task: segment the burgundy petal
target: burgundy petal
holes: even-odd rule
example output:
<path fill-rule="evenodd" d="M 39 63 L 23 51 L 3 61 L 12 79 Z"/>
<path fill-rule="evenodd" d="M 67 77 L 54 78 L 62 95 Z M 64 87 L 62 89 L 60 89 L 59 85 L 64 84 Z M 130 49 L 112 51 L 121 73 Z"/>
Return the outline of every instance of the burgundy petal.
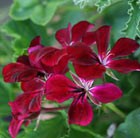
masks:
<path fill-rule="evenodd" d="M 47 80 L 46 85 L 46 97 L 48 100 L 52 100 L 55 101 L 60 102 L 60 103 L 65 101 L 72 97 L 73 95 L 72 91 L 75 90 L 76 86 L 71 80 L 67 78 L 63 75 L 55 75 L 51 77 Z"/>
<path fill-rule="evenodd" d="M 21 87 L 24 92 L 28 92 L 37 91 L 41 91 L 42 89 L 42 92 L 45 88 L 45 82 L 42 80 L 38 78 L 35 78 L 29 81 L 23 82 L 21 83 Z"/>
<path fill-rule="evenodd" d="M 30 64 L 29 57 L 25 55 L 18 57 L 17 62 L 24 64 L 28 66 L 30 66 Z"/>
<path fill-rule="evenodd" d="M 50 73 L 60 74 L 64 74 L 69 71 L 68 64 L 68 56 L 67 55 L 65 56 L 60 60 L 58 64 L 53 67 L 53 72 Z"/>
<path fill-rule="evenodd" d="M 53 66 L 58 64 L 61 59 L 65 56 L 67 56 L 67 53 L 65 49 L 59 50 L 60 49 L 57 49 L 53 50 L 43 56 L 41 60 L 42 64 L 45 64 L 47 66 Z"/>
<path fill-rule="evenodd" d="M 105 58 L 103 57 L 106 56 L 107 49 L 109 41 L 110 36 L 110 32 L 111 28 L 110 26 L 103 26 L 99 28 L 96 32 L 96 40 L 98 52 L 101 58 Z"/>
<path fill-rule="evenodd" d="M 95 63 L 98 62 L 98 58 L 95 53 L 92 52 L 91 48 L 86 46 L 86 45 L 82 43 L 78 43 L 75 45 L 71 46 L 67 48 L 67 53 L 68 51 L 69 58 L 72 62 L 83 65 L 90 65 Z"/>
<path fill-rule="evenodd" d="M 58 49 L 54 51 L 50 53 L 49 53 L 43 57 L 42 56 L 41 63 L 42 65 L 44 70 L 49 73 L 58 73 L 62 74 L 67 72 L 68 70 L 68 57 L 67 53 L 65 49 L 59 50 Z"/>
<path fill-rule="evenodd" d="M 66 56 L 64 56 L 59 62 L 57 65 L 52 66 L 48 66 L 43 63 L 42 65 L 44 69 L 47 73 L 60 74 L 66 74 L 64 73 L 68 72 L 69 68 L 68 70 L 68 57 Z"/>
<path fill-rule="evenodd" d="M 39 91 L 41 92 L 34 96 L 33 97 L 30 102 L 28 108 L 29 112 L 32 113 L 40 112 L 41 108 L 41 104 L 43 93 L 42 95 L 42 91 Z M 32 94 L 32 93 L 31 92 L 31 94 Z"/>
<path fill-rule="evenodd" d="M 38 45 L 40 45 L 41 39 L 41 38 L 42 37 L 38 36 L 36 37 L 31 41 L 30 46 L 31 47 Z"/>
<path fill-rule="evenodd" d="M 18 119 L 22 119 L 20 118 L 22 117 L 23 118 L 22 114 L 23 115 L 25 116 L 23 117 L 28 116 L 29 116 L 31 112 L 36 112 L 40 111 L 41 105 L 42 92 L 38 91 L 39 92 L 27 92 L 22 94 L 17 97 L 15 101 L 11 102 L 9 102 L 9 106 L 10 105 L 12 110 L 12 114 L 16 116 L 17 115 L 18 115 Z M 21 115 L 21 117 L 19 116 Z"/>
<path fill-rule="evenodd" d="M 78 23 L 73 26 L 72 31 L 72 42 L 75 42 L 80 41 L 85 34 L 87 32 L 93 28 L 94 26 L 94 25 L 86 21 L 82 21 Z"/>
<path fill-rule="evenodd" d="M 83 41 L 86 45 L 90 46 L 90 45 L 95 43 L 96 41 L 96 33 L 94 32 L 87 32 L 82 39 L 82 43 Z"/>
<path fill-rule="evenodd" d="M 86 98 L 82 99 L 81 97 L 77 102 L 77 98 L 75 98 L 71 105 L 68 113 L 69 117 L 69 124 L 75 124 L 79 125 L 84 126 L 88 125 L 92 120 L 93 116 L 93 113 L 92 108 L 89 103 L 88 103 Z"/>
<path fill-rule="evenodd" d="M 32 54 L 31 53 L 39 50 L 43 48 L 43 46 L 39 45 L 36 46 L 28 48 L 28 54 Z"/>
<path fill-rule="evenodd" d="M 135 50 L 136 52 L 136 49 L 140 47 L 140 46 L 136 41 L 129 38 L 120 38 L 116 43 L 115 45 L 110 52 L 111 56 L 111 57 L 115 58 L 114 57 L 126 56 L 134 52 Z"/>
<path fill-rule="evenodd" d="M 28 49 L 28 52 L 29 54 L 42 48 L 44 47 L 40 44 L 41 40 L 41 38 L 42 37 L 38 36 L 36 37 L 31 41 L 30 46 Z"/>
<path fill-rule="evenodd" d="M 70 35 L 71 28 L 71 24 L 69 24 L 68 27 L 57 31 L 55 35 L 56 38 L 60 44 L 62 44 L 63 47 L 65 47 L 69 45 L 70 45 L 71 39 L 71 33 Z"/>
<path fill-rule="evenodd" d="M 76 73 L 79 77 L 84 78 L 86 80 L 90 80 L 98 78 L 101 78 L 102 77 L 104 72 L 105 72 L 105 67 L 100 64 L 96 63 L 98 64 L 89 65 L 85 65 L 75 64 L 74 62 L 73 66 L 74 64 L 74 68 L 76 72 Z"/>
<path fill-rule="evenodd" d="M 37 75 L 37 71 L 21 63 L 11 63 L 7 65 L 3 68 L 3 69 L 2 73 L 4 77 L 4 81 L 7 82 L 14 82 L 27 81 L 32 79 Z"/>
<path fill-rule="evenodd" d="M 17 135 L 20 129 L 22 124 L 23 124 L 24 120 L 17 120 L 13 118 L 10 124 L 9 128 L 9 132 L 12 138 L 16 138 Z"/>
<path fill-rule="evenodd" d="M 109 62 L 106 66 L 108 66 L 108 67 L 118 71 L 119 72 L 123 73 L 127 73 L 133 71 L 140 71 L 140 63 L 139 63 L 135 60 L 125 59 L 122 59 L 118 60 L 113 60 Z"/>
<path fill-rule="evenodd" d="M 107 83 L 105 84 L 96 86 L 90 89 L 90 91 L 93 97 L 97 99 L 99 102 L 106 103 L 113 102 L 113 101 L 118 99 L 122 96 L 122 92 L 119 87 L 118 87 L 115 85 L 111 83 Z"/>
<path fill-rule="evenodd" d="M 48 56 L 48 57 L 52 55 L 52 53 L 53 55 L 56 50 L 59 50 L 53 47 L 44 47 L 40 49 L 33 52 L 29 54 L 29 58 L 31 65 L 40 69 L 42 69 L 41 61 L 40 61 L 44 56 Z"/>

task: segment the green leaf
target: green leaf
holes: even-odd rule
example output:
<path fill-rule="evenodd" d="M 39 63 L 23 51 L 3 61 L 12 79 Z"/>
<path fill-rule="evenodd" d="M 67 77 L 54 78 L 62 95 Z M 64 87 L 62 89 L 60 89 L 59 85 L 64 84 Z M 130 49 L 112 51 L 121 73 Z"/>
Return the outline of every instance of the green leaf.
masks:
<path fill-rule="evenodd" d="M 97 11 L 100 13 L 107 7 L 111 5 L 111 0 L 98 0 L 95 4 L 97 7 Z"/>
<path fill-rule="evenodd" d="M 9 134 L 2 131 L 0 131 L 0 138 L 10 138 L 10 136 L 8 135 Z"/>
<path fill-rule="evenodd" d="M 50 1 L 46 0 L 23 0 L 25 1 L 21 0 L 14 0 L 14 2 L 12 6 L 11 7 L 10 12 L 10 16 L 15 20 L 23 20 L 30 19 L 36 24 L 44 26 L 45 25 L 51 20 L 57 8 L 65 2 L 67 1 L 63 0 L 57 0 L 55 1 L 49 0 Z"/>
<path fill-rule="evenodd" d="M 41 37 L 43 41 L 43 43 L 44 43 L 48 42 L 47 43 L 49 46 L 49 42 L 50 40 L 48 36 L 47 38 L 46 29 L 47 28 L 40 26 L 36 25 L 29 20 L 23 21 L 12 21 L 14 20 L 10 21 L 2 26 L 1 30 L 3 30 L 1 31 L 7 34 L 5 35 L 7 35 L 14 38 L 13 40 L 12 38 L 11 45 L 12 47 L 15 52 L 14 55 L 14 57 L 16 57 L 23 54 L 27 49 L 29 45 L 31 40 L 35 37 L 37 36 L 41 36 Z"/>
<path fill-rule="evenodd" d="M 0 90 L 1 88 L 0 95 L 0 115 L 1 117 L 6 115 L 10 115 L 11 113 L 10 108 L 8 104 L 8 103 L 12 98 L 12 96 L 10 95 L 12 92 L 12 88 L 10 84 L 9 85 L 4 83 L 1 79 L 0 82 Z"/>
<path fill-rule="evenodd" d="M 126 0 L 120 0 L 120 1 L 118 0 L 118 2 L 112 1 L 112 2 L 111 6 L 107 7 L 103 12 L 102 14 L 104 15 L 102 16 L 104 21 L 104 24 L 110 25 L 112 26 L 111 31 L 111 45 L 109 46 L 113 46 L 117 40 L 121 37 L 125 37 L 120 31 L 124 26 L 125 22 L 126 22 L 128 17 L 127 16 L 126 10 L 127 11 L 129 7 Z"/>
<path fill-rule="evenodd" d="M 107 7 L 111 5 L 113 3 L 119 0 L 73 0 L 73 1 L 75 5 L 79 5 L 81 9 L 82 8 L 83 8 L 88 5 L 88 6 L 93 7 L 91 6 L 96 6 L 97 7 L 97 11 L 100 13 Z"/>
<path fill-rule="evenodd" d="M 120 87 L 123 92 L 124 95 L 129 95 L 131 93 L 135 86 L 136 85 L 132 83 L 134 82 L 130 79 L 130 75 L 129 74 L 127 75 L 123 75 L 121 76 L 120 74 L 119 79 L 121 81 L 117 81 L 116 84 Z"/>
<path fill-rule="evenodd" d="M 82 8 L 83 8 L 88 5 L 91 6 L 93 6 L 96 1 L 97 0 L 73 0 L 73 1 L 75 5 L 79 5 L 81 9 Z"/>
<path fill-rule="evenodd" d="M 105 138 L 103 137 L 99 134 L 95 133 L 89 129 L 88 128 L 75 125 L 72 125 L 69 137 L 67 138 Z"/>
<path fill-rule="evenodd" d="M 139 108 L 135 110 L 129 114 L 126 118 L 125 122 L 119 125 L 119 126 L 116 131 L 114 138 L 139 138 L 140 136 L 140 108 Z"/>
<path fill-rule="evenodd" d="M 140 53 L 140 47 L 136 52 L 135 50 L 134 57 L 138 58 L 138 59 L 140 63 L 140 55 L 139 57 Z"/>
<path fill-rule="evenodd" d="M 9 124 L 5 118 L 5 120 L 1 118 L 0 121 L 0 138 L 10 138 L 9 134 L 8 133 L 8 126 Z"/>
<path fill-rule="evenodd" d="M 118 79 L 118 81 L 114 80 L 114 79 L 107 75 L 106 76 L 106 81 L 109 82 L 115 83 L 123 92 L 124 95 L 130 95 L 130 94 L 134 88 L 135 86 L 135 84 L 134 84 L 132 79 L 131 78 L 130 74 L 127 75 L 123 74 L 120 73 L 115 71 L 111 70 L 113 73 Z"/>
<path fill-rule="evenodd" d="M 42 138 L 63 138 L 69 134 L 69 126 L 68 126 L 66 117 L 63 113 L 54 118 L 53 119 L 41 121 L 37 130 L 35 131 L 33 131 L 35 127 L 35 123 L 32 122 L 25 130 L 24 132 L 23 130 L 21 134 L 20 132 L 17 138 L 24 138 L 22 137 L 27 138 L 39 138 L 37 137 Z"/>
<path fill-rule="evenodd" d="M 125 35 L 126 36 L 134 39 L 136 36 L 140 37 L 140 0 L 129 0 L 128 3 L 130 5 L 130 9 L 128 11 L 129 18 L 125 25 L 125 26 L 124 30 L 123 28 L 122 31 Z"/>

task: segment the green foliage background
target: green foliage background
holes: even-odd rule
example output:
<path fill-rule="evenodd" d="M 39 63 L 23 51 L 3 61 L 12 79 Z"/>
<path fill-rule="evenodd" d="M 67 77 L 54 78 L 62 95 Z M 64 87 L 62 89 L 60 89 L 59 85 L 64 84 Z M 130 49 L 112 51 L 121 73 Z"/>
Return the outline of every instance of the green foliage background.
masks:
<path fill-rule="evenodd" d="M 54 37 L 55 33 L 58 29 L 63 28 L 67 26 L 69 22 L 74 24 L 82 20 L 87 20 L 95 24 L 96 27 L 106 24 L 112 26 L 110 45 L 112 47 L 116 40 L 122 37 L 129 37 L 136 40 L 140 43 L 140 0 L 90 0 L 86 3 L 76 5 L 72 0 L 14 0 L 13 2 L 3 5 L 4 0 L 2 0 L 0 6 L 0 72 L 7 63 L 14 62 L 17 57 L 22 54 L 26 53 L 26 50 L 30 42 L 35 36 L 40 35 L 42 39 L 42 43 L 47 46 L 56 45 L 56 42 Z M 39 138 L 102 138 L 107 138 L 107 131 L 110 125 L 113 123 L 116 125 L 116 129 L 113 138 L 136 138 L 140 137 L 139 131 L 140 129 L 140 107 L 139 109 L 140 101 L 140 72 L 134 72 L 127 75 L 124 75 L 114 72 L 116 76 L 121 80 L 115 83 L 122 89 L 124 94 L 122 98 L 118 100 L 112 105 L 104 105 L 99 109 L 94 108 L 95 115 L 93 120 L 91 124 L 86 127 L 82 127 L 74 125 L 69 126 L 67 123 L 67 115 L 65 111 L 58 112 L 55 118 L 49 120 L 41 121 L 38 128 L 35 132 L 34 129 L 37 121 L 33 121 L 27 128 L 23 127 L 17 138 L 32 138 L 30 137 Z M 15 97 L 19 94 L 21 90 L 17 84 L 7 84 L 3 82 L 2 74 L 0 74 L 0 138 L 10 138 L 8 131 L 8 126 L 10 121 L 11 115 L 10 109 L 8 105 L 8 101 L 13 101 Z M 140 60 L 140 48 L 129 58 Z M 107 81 L 114 82 L 111 78 L 106 76 Z"/>

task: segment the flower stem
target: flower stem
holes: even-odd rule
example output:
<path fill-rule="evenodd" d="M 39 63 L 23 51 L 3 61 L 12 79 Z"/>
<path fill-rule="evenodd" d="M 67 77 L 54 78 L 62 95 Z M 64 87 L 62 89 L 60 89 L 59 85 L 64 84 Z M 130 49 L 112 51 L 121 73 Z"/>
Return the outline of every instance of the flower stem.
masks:
<path fill-rule="evenodd" d="M 94 137 L 97 138 L 104 138 L 104 137 L 98 134 L 93 132 L 93 131 L 90 130 L 85 128 L 86 127 L 83 128 L 79 126 L 73 125 L 72 124 L 72 128 L 78 130 L 82 132 L 88 133 Z"/>
<path fill-rule="evenodd" d="M 107 103 L 109 104 L 105 104 L 105 106 L 114 112 L 122 118 L 125 118 L 125 114 L 112 103 Z"/>
<path fill-rule="evenodd" d="M 60 110 L 66 109 L 70 106 L 61 106 L 63 107 L 58 107 L 50 108 L 46 108 L 42 107 L 41 111 L 50 112 Z"/>

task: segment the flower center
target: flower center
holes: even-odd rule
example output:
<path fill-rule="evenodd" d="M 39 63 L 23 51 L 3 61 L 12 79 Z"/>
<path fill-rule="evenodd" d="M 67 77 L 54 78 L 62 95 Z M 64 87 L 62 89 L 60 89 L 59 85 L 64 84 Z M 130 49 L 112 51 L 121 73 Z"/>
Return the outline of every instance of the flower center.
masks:
<path fill-rule="evenodd" d="M 112 52 L 111 54 L 109 50 L 106 55 L 102 58 L 99 56 L 99 59 L 102 65 L 106 66 L 109 62 L 110 60 L 110 56 L 111 58 Z"/>

